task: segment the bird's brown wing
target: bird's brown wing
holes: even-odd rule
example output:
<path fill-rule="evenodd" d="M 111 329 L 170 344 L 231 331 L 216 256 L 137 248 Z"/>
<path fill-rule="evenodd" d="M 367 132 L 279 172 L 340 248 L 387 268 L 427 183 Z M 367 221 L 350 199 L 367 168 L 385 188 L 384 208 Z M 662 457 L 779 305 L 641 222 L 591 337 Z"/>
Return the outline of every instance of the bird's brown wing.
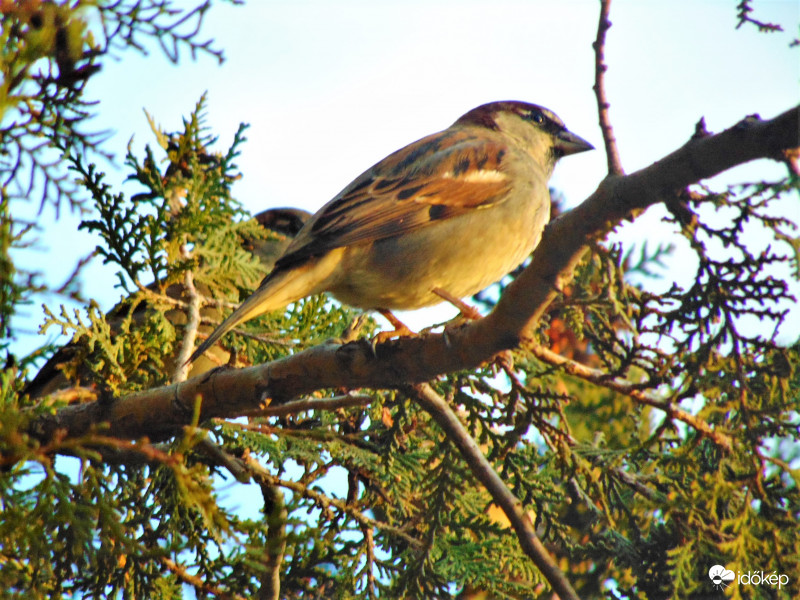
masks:
<path fill-rule="evenodd" d="M 468 130 L 449 129 L 422 139 L 392 154 L 357 178 L 314 216 L 293 241 L 276 265 L 277 269 L 286 268 L 335 248 L 397 236 L 470 211 L 486 208 L 503 200 L 511 189 L 511 180 L 505 169 L 504 161 L 507 157 L 507 146 L 494 135 Z"/>

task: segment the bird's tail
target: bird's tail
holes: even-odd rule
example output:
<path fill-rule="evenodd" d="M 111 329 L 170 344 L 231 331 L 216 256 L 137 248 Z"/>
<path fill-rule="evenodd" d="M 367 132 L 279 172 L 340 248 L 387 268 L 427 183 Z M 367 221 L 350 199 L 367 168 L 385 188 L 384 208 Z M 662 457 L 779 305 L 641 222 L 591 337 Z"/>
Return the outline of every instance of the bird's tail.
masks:
<path fill-rule="evenodd" d="M 261 315 L 281 308 L 307 295 L 307 291 L 294 289 L 293 277 L 285 272 L 274 272 L 266 278 L 259 288 L 251 295 L 229 316 L 223 321 L 193 353 L 186 363 L 187 365 L 192 363 L 212 346 L 224 335 L 239 325 L 251 319 Z"/>

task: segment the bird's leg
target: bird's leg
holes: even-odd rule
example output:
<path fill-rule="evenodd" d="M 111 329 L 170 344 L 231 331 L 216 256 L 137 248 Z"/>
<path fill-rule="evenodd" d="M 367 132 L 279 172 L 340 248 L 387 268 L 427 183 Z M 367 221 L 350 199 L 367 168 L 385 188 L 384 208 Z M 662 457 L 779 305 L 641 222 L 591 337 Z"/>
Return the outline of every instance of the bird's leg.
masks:
<path fill-rule="evenodd" d="M 479 320 L 482 316 L 477 309 L 451 294 L 442 288 L 434 287 L 431 291 L 440 297 L 444 300 L 452 304 L 459 309 L 462 317 L 467 320 Z"/>
<path fill-rule="evenodd" d="M 373 347 L 378 344 L 395 337 L 412 336 L 418 335 L 412 331 L 403 323 L 392 314 L 389 310 L 383 309 L 377 309 L 380 314 L 391 324 L 394 330 L 390 331 L 382 331 L 375 335 L 372 341 Z"/>
<path fill-rule="evenodd" d="M 481 318 L 480 313 L 473 307 L 467 304 L 459 298 L 451 294 L 442 288 L 438 287 L 434 287 L 431 291 L 444 300 L 450 303 L 459 309 L 461 319 L 466 321 L 473 320 L 477 320 Z M 443 335 L 448 349 L 451 345 L 448 330 L 454 329 L 464 323 L 455 324 L 455 318 L 444 326 Z"/>
<path fill-rule="evenodd" d="M 441 288 L 436 287 L 431 291 L 435 294 L 454 305 L 459 309 L 462 318 L 466 320 L 479 320 L 482 316 L 477 309 L 458 298 Z M 513 372 L 514 364 L 512 352 L 509 350 L 498 353 L 493 359 L 498 367 L 506 371 L 509 375 Z M 443 333 L 448 346 L 450 345 L 448 336 L 447 325 Z"/>

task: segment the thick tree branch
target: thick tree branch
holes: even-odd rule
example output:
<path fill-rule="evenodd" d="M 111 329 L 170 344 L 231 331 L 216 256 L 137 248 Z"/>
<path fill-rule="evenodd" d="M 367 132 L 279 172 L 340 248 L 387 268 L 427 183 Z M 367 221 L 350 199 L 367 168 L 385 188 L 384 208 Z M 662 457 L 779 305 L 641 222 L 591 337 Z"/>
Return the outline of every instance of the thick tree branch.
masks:
<path fill-rule="evenodd" d="M 470 468 L 473 474 L 484 486 L 509 520 L 519 540 L 523 550 L 534 562 L 561 600 L 580 600 L 564 574 L 558 567 L 536 534 L 533 524 L 519 501 L 508 488 L 489 462 L 445 399 L 440 396 L 427 384 L 421 384 L 409 388 L 408 392 L 433 418 L 446 434 L 448 439 L 456 446 Z"/>
<path fill-rule="evenodd" d="M 529 267 L 508 287 L 492 313 L 479 321 L 439 334 L 393 340 L 374 348 L 365 340 L 345 344 L 328 343 L 271 363 L 239 370 L 219 369 L 188 381 L 119 398 L 65 407 L 55 413 L 33 420 L 28 433 L 45 443 L 58 432 L 68 437 L 78 436 L 101 426 L 104 434 L 126 438 L 165 438 L 191 422 L 196 398 L 201 397 L 201 419 L 236 417 L 267 406 L 288 401 L 325 388 L 388 388 L 428 381 L 441 374 L 472 368 L 486 361 L 499 352 L 519 346 L 522 341 L 531 338 L 538 321 L 563 284 L 571 279 L 574 269 L 592 241 L 602 238 L 619 222 L 656 203 L 668 199 L 691 184 L 756 158 L 781 158 L 786 150 L 800 147 L 800 109 L 795 107 L 768 121 L 750 116 L 722 133 L 694 139 L 653 165 L 626 176 L 608 176 L 584 203 L 554 220 L 548 227 Z"/>

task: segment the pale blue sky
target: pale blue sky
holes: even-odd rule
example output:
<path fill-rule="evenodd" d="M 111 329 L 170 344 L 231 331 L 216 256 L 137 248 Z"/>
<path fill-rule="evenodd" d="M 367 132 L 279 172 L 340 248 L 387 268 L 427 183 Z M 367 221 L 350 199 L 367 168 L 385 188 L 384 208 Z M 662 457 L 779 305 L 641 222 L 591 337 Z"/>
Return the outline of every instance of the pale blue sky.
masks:
<path fill-rule="evenodd" d="M 209 13 L 204 32 L 226 51 L 227 60 L 221 67 L 209 57 L 172 66 L 155 51 L 147 58 L 126 52 L 119 62 L 107 62 L 89 90 L 100 102 L 96 126 L 117 131 L 107 146 L 121 159 L 131 135 L 137 152 L 152 141 L 143 112 L 144 107 L 168 130 L 176 129 L 204 91 L 208 91 L 209 124 L 225 149 L 240 121 L 251 124 L 239 163 L 245 177 L 233 187 L 236 195 L 253 213 L 274 206 L 320 207 L 358 174 L 390 152 L 429 133 L 446 127 L 466 110 L 489 100 L 516 99 L 539 103 L 557 112 L 572 131 L 602 147 L 592 89 L 594 66 L 591 44 L 595 38 L 598 6 L 595 0 L 470 2 L 461 0 L 329 2 L 303 0 L 251 1 L 243 7 L 217 6 Z M 748 26 L 735 30 L 735 1 L 689 1 L 621 0 L 613 3 L 607 52 L 609 100 L 624 165 L 629 172 L 648 165 L 685 143 L 702 115 L 711 131 L 720 131 L 752 112 L 770 118 L 798 102 L 798 51 L 787 48 L 800 22 L 800 4 L 796 0 L 755 2 L 756 18 L 781 22 L 788 32 L 763 36 Z M 89 252 L 97 242 L 76 228 L 78 219 L 62 216 L 62 223 L 45 240 L 51 251 L 34 257 L 57 284 L 73 269 L 75 259 Z M 605 158 L 601 150 L 562 160 L 552 181 L 573 206 L 592 192 L 605 173 Z M 119 296 L 112 270 L 98 262 L 84 277 L 86 291 L 109 309 Z M 621 232 L 625 240 L 667 241 L 669 232 L 659 227 L 656 211 Z M 724 180 L 774 178 L 783 174 L 780 166 L 763 161 L 733 171 Z M 694 274 L 685 261 L 677 260 L 669 273 L 685 283 Z M 19 323 L 30 330 L 42 320 L 37 306 Z"/>

